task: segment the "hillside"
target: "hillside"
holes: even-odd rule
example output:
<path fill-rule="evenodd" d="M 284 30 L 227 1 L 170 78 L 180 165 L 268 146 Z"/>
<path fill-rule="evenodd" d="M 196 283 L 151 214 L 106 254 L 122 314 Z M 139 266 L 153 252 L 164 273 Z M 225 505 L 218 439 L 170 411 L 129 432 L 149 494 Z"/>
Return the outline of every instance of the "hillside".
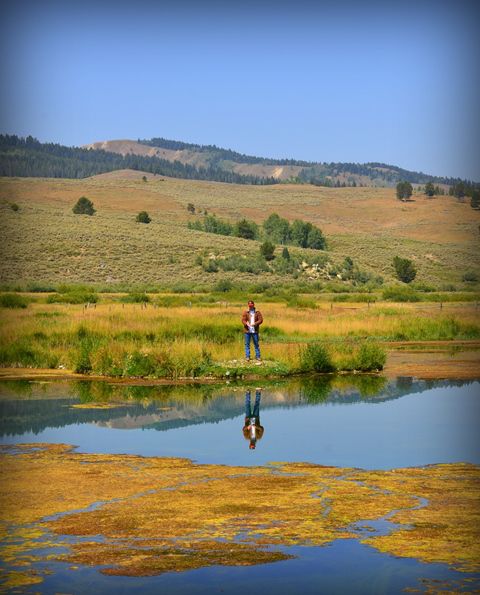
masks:
<path fill-rule="evenodd" d="M 0 135 L 0 176 L 23 177 L 85 178 L 96 174 L 125 169 L 131 169 L 170 177 L 253 185 L 266 185 L 290 182 L 330 187 L 360 186 L 379 187 L 394 187 L 401 179 L 417 185 L 429 182 L 445 187 L 461 181 L 453 178 L 437 177 L 380 163 L 319 163 L 300 161 L 292 159 L 275 159 L 245 155 L 231 150 L 208 145 L 197 145 L 157 138 L 149 140 L 110 140 L 92 143 L 81 148 L 64 146 L 53 143 L 42 143 L 32 137 L 22 138 L 12 135 Z"/>
<path fill-rule="evenodd" d="M 260 224 L 274 211 L 289 220 L 300 218 L 320 227 L 328 240 L 328 251 L 304 250 L 289 246 L 291 254 L 300 258 L 327 260 L 338 267 L 348 255 L 361 270 L 390 282 L 394 280 L 392 257 L 396 255 L 413 259 L 418 268 L 418 282 L 465 287 L 461 279 L 465 272 L 474 271 L 480 276 L 480 264 L 478 260 L 478 231 L 480 213 L 470 208 L 469 204 L 450 196 L 441 196 L 431 199 L 417 192 L 408 203 L 397 201 L 393 188 L 332 188 L 287 184 L 260 186 L 173 179 L 130 170 L 107 173 L 82 180 L 24 178 L 3 178 L 0 182 L 0 199 L 2 246 L 1 282 L 20 285 L 35 281 L 44 283 L 85 282 L 114 287 L 121 284 L 155 284 L 169 287 L 178 284 L 212 286 L 224 277 L 245 285 L 259 282 L 272 284 L 327 283 L 326 279 L 299 270 L 294 274 L 280 275 L 267 272 L 242 272 L 237 270 L 206 272 L 199 263 L 202 259 L 244 255 L 253 260 L 257 258 L 260 242 L 218 235 L 188 229 L 187 222 L 202 220 L 206 211 L 232 223 L 246 216 Z M 73 215 L 72 207 L 82 194 L 91 199 L 97 211 L 93 217 Z M 135 215 L 141 210 L 147 210 L 153 221 L 148 225 L 136 224 Z M 196 207 L 195 216 L 186 210 L 190 202 Z M 20 209 L 16 212 L 9 206 L 15 202 Z"/>

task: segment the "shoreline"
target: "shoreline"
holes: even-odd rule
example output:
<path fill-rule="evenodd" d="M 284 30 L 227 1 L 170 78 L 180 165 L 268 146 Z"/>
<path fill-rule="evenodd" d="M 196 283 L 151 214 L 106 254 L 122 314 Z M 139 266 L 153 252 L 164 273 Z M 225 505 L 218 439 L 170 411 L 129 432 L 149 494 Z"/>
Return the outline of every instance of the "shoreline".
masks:
<path fill-rule="evenodd" d="M 338 371 L 332 375 L 342 375 L 351 374 L 358 375 L 382 375 L 388 378 L 394 378 L 400 376 L 411 376 L 426 380 L 441 378 L 463 380 L 472 380 L 480 378 L 480 341 L 414 341 L 397 344 L 398 349 L 392 349 L 392 344 L 388 344 L 387 363 L 381 372 Z M 112 384 L 129 386 L 142 385 L 153 385 L 222 384 L 237 380 L 270 380 L 313 376 L 311 374 L 273 374 L 269 375 L 252 373 L 230 379 L 227 374 L 223 377 L 213 377 L 157 378 L 129 378 L 81 374 L 65 369 L 16 368 L 6 367 L 0 369 L 0 381 L 15 380 L 35 380 L 39 381 L 62 380 L 101 381 Z M 333 374 L 318 374 L 319 377 Z"/>

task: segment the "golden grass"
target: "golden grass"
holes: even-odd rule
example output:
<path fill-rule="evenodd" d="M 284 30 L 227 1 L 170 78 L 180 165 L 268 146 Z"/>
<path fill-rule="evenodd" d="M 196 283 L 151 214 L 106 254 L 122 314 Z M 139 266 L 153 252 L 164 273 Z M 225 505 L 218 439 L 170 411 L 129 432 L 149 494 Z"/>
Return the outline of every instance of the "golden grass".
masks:
<path fill-rule="evenodd" d="M 398 255 L 415 260 L 420 281 L 460 284 L 463 273 L 472 270 L 480 272 L 477 253 L 479 213 L 470 208 L 469 204 L 447 196 L 430 199 L 417 195 L 414 202 L 402 204 L 397 200 L 393 189 L 369 188 L 322 188 L 305 185 L 248 186 L 152 177 L 144 184 L 139 171 L 133 178 L 127 174 L 104 175 L 84 180 L 9 178 L 0 179 L 0 199 L 3 260 L 0 275 L 0 281 L 86 282 L 107 284 L 122 283 L 147 283 L 170 284 L 175 281 L 195 283 L 211 283 L 225 276 L 241 282 L 258 281 L 252 274 L 205 273 L 195 262 L 195 256 L 213 251 L 223 255 L 238 253 L 253 255 L 258 253 L 259 243 L 187 230 L 186 222 L 195 218 L 187 213 L 188 202 L 233 221 L 246 216 L 260 223 L 273 211 L 292 220 L 292 204 L 296 205 L 294 214 L 321 227 L 329 242 L 329 257 L 338 264 L 348 255 L 363 269 L 393 280 L 392 257 Z M 94 217 L 76 216 L 70 210 L 82 194 L 94 201 L 97 212 Z M 149 225 L 135 224 L 134 217 L 141 210 L 148 211 L 153 220 Z M 286 279 L 263 273 L 261 279 L 281 283 Z M 7 206 L 12 201 L 20 205 L 20 211 L 15 213 Z"/>
<path fill-rule="evenodd" d="M 279 545 L 325 545 L 337 539 L 356 538 L 385 552 L 429 562 L 443 562 L 465 571 L 479 571 L 479 534 L 478 511 L 480 468 L 462 463 L 389 471 L 361 471 L 301 463 L 277 464 L 271 467 L 234 467 L 214 465 L 196 465 L 185 459 L 79 454 L 64 445 L 25 445 L 3 448 L 0 486 L 1 520 L 8 525 L 4 554 L 11 567 L 23 566 L 27 576 L 32 563 L 49 556 L 33 553 L 39 534 L 48 538 L 46 549 L 63 542 L 55 534 L 83 538 L 72 542 L 66 556 L 52 552 L 52 556 L 74 564 L 109 565 L 100 572 L 130 576 L 146 576 L 216 564 L 254 564 L 286 558 L 280 552 L 263 547 Z M 388 537 L 368 537 L 356 524 L 381 518 L 395 512 L 395 520 L 414 527 L 397 526 Z M 69 512 L 57 519 L 45 520 L 46 515 Z M 96 502 L 104 503 L 95 509 L 84 510 Z M 103 535 L 102 542 L 88 537 Z M 24 525 L 33 523 L 26 534 Z M 429 499 L 425 505 L 419 498 Z"/>
<path fill-rule="evenodd" d="M 94 308 L 81 305 L 33 303 L 26 309 L 1 310 L 0 340 L 3 365 L 9 367 L 61 367 L 74 370 L 78 367 L 79 353 L 88 353 L 93 373 L 109 375 L 123 375 L 114 371 L 119 367 L 125 370 L 125 358 L 134 353 L 153 356 L 158 362 L 169 358 L 169 371 L 164 375 L 176 378 L 195 374 L 187 371 L 203 367 L 205 373 L 223 374 L 222 369 L 243 358 L 243 329 L 241 323 L 242 305 L 223 303 L 191 306 L 157 307 L 151 304 L 145 308 L 137 304 L 119 304 L 107 296 Z M 328 304 L 319 303 L 316 309 L 301 309 L 278 303 L 259 304 L 265 320 L 261 333 L 261 349 L 266 365 L 283 365 L 282 370 L 266 369 L 257 372 L 276 374 L 299 369 L 301 348 L 307 341 L 325 341 L 338 368 L 348 370 L 348 359 L 363 339 L 399 341 L 405 340 L 479 339 L 478 315 L 475 303 L 448 303 L 441 308 L 435 303 L 372 305 L 345 303 Z M 139 376 L 150 374 L 133 369 L 128 375 Z M 25 360 L 25 350 L 34 352 L 30 359 Z M 214 372 L 210 364 L 223 367 Z"/>

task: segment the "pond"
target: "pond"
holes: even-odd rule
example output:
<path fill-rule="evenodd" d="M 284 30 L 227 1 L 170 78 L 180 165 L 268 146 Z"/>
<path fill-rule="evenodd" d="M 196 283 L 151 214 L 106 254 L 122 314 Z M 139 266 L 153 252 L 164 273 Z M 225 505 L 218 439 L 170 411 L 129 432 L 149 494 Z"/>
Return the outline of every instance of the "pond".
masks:
<path fill-rule="evenodd" d="M 370 470 L 386 470 L 446 463 L 480 464 L 478 424 L 480 417 L 480 381 L 423 381 L 405 376 L 392 381 L 372 376 L 343 377 L 271 382 L 262 385 L 128 386 L 89 381 L 61 382 L 12 381 L 0 383 L 0 444 L 9 445 L 20 443 L 59 443 L 76 445 L 76 452 L 139 455 L 146 457 L 185 457 L 200 464 L 251 467 L 268 466 L 273 462 L 306 462 L 319 465 Z M 18 592 L 81 593 L 91 589 L 99 593 L 161 592 L 178 593 L 240 593 L 249 592 L 304 593 L 400 593 L 407 587 L 424 592 L 442 588 L 457 592 L 479 587 L 479 573 L 459 572 L 445 563 L 426 563 L 411 557 L 400 557 L 382 552 L 356 538 L 333 539 L 322 546 L 279 544 L 275 548 L 290 559 L 244 567 L 214 564 L 181 572 L 168 572 L 153 576 L 104 576 L 96 566 L 78 564 L 75 571 L 66 562 L 44 561 L 33 564 L 39 573 L 48 568 L 42 583 L 18 588 Z M 393 526 L 386 517 L 367 526 L 370 535 L 387 535 Z"/>
<path fill-rule="evenodd" d="M 267 385 L 257 392 L 255 386 L 240 387 L 206 386 L 172 388 L 144 386 L 118 387 L 89 382 L 62 385 L 46 383 L 3 383 L 1 403 L 0 441 L 4 443 L 27 442 L 58 442 L 76 445 L 81 452 L 186 457 L 198 462 L 231 465 L 261 465 L 274 461 L 306 461 L 318 464 L 369 469 L 384 469 L 461 461 L 480 464 L 478 425 L 480 414 L 480 382 L 422 381 L 402 377 L 390 383 L 374 377 L 351 378 L 345 377 L 339 387 L 332 381 L 315 381 Z M 253 450 L 243 435 L 246 396 L 249 392 L 252 411 L 256 394 L 260 395 L 259 417 L 264 431 Z M 27 393 L 19 397 L 14 392 L 19 390 Z"/>

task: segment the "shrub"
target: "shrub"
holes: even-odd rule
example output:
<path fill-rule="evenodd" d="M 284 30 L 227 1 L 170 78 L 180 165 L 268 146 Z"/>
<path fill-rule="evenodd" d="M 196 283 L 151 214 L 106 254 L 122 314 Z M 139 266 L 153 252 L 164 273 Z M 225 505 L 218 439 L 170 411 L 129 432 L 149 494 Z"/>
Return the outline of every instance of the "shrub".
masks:
<path fill-rule="evenodd" d="M 85 344 L 82 344 L 79 353 L 75 362 L 74 369 L 75 373 L 84 374 L 89 374 L 92 370 L 92 364 L 90 358 L 90 347 L 87 341 Z"/>
<path fill-rule="evenodd" d="M 9 308 L 22 308 L 22 309 L 27 307 L 27 300 L 23 297 L 19 295 L 11 293 L 0 294 L 0 307 Z"/>
<path fill-rule="evenodd" d="M 417 302 L 421 300 L 418 295 L 411 287 L 397 286 L 394 286 L 383 289 L 383 299 L 387 301 L 402 302 Z"/>
<path fill-rule="evenodd" d="M 16 203 L 10 203 L 9 205 L 11 209 L 15 212 L 18 212 L 20 208 L 18 204 Z"/>
<path fill-rule="evenodd" d="M 271 241 L 267 240 L 261 244 L 260 249 L 260 253 L 263 258 L 265 258 L 265 260 L 270 261 L 274 259 L 275 246 Z"/>
<path fill-rule="evenodd" d="M 135 351 L 125 357 L 124 374 L 122 375 L 129 377 L 143 377 L 151 375 L 155 372 L 155 359 L 149 354 L 145 354 Z"/>
<path fill-rule="evenodd" d="M 368 342 L 364 342 L 360 347 L 357 357 L 357 364 L 356 369 L 367 372 L 367 371 L 382 370 L 385 364 L 387 356 L 385 351 L 378 343 Z"/>
<path fill-rule="evenodd" d="M 311 343 L 301 350 L 300 355 L 300 367 L 302 371 L 307 372 L 327 373 L 335 370 L 331 357 L 327 349 L 322 345 L 318 343 Z"/>
<path fill-rule="evenodd" d="M 120 301 L 124 303 L 147 303 L 151 301 L 150 297 L 145 293 L 135 292 L 122 297 Z"/>
<path fill-rule="evenodd" d="M 72 304 L 95 303 L 98 301 L 98 296 L 93 292 L 81 291 L 77 290 L 64 293 L 58 293 L 52 294 L 48 296 L 46 302 L 49 303 L 67 303 Z"/>
<path fill-rule="evenodd" d="M 83 196 L 78 199 L 78 200 L 72 210 L 74 214 L 84 214 L 92 216 L 96 211 L 93 205 L 93 201 L 92 203 L 87 197 Z"/>
<path fill-rule="evenodd" d="M 462 281 L 465 282 L 477 282 L 478 280 L 478 276 L 476 273 L 472 272 L 466 272 L 462 277 Z"/>
<path fill-rule="evenodd" d="M 216 284 L 213 289 L 218 292 L 226 292 L 230 291 L 233 287 L 233 286 L 232 282 L 228 279 L 220 279 Z"/>
<path fill-rule="evenodd" d="M 398 279 L 405 283 L 409 283 L 415 279 L 416 275 L 416 270 L 415 266 L 411 260 L 395 256 L 393 260 L 393 264 L 395 269 L 396 275 Z"/>
<path fill-rule="evenodd" d="M 136 222 L 147 224 L 151 223 L 151 219 L 149 215 L 146 211 L 142 211 L 138 213 L 136 217 Z"/>

